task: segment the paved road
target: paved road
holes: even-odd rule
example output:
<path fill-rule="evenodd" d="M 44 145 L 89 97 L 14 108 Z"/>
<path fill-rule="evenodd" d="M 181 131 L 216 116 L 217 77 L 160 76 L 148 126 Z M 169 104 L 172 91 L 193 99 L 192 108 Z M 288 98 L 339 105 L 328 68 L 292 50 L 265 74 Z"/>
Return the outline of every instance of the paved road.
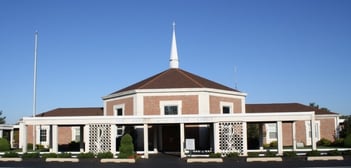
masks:
<path fill-rule="evenodd" d="M 155 156 L 152 156 L 148 159 L 140 159 L 134 164 L 125 164 L 105 163 L 101 163 L 96 159 L 88 159 L 81 161 L 78 163 L 47 163 L 42 160 L 37 159 L 31 160 L 25 160 L 21 162 L 0 162 L 0 168 L 9 167 L 41 168 L 102 168 L 160 168 L 205 168 L 224 168 L 251 167 L 269 168 L 296 167 L 340 167 L 344 168 L 347 167 L 351 168 L 351 157 L 346 158 L 344 161 L 308 161 L 301 159 L 296 159 L 286 160 L 283 162 L 272 162 L 260 163 L 262 162 L 247 163 L 244 158 L 240 159 L 225 159 L 223 163 L 194 163 L 188 164 L 183 160 L 175 156 L 165 155 L 159 155 Z"/>

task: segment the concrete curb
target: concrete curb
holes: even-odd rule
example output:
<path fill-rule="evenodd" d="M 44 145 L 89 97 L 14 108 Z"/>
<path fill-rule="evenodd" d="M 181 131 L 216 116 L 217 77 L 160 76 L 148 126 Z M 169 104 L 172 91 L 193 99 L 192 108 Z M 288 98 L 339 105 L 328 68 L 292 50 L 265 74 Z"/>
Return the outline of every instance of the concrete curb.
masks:
<path fill-rule="evenodd" d="M 281 162 L 284 160 L 280 157 L 248 157 L 246 160 L 246 162 L 269 162 L 273 161 L 277 162 Z"/>
<path fill-rule="evenodd" d="M 22 158 L 0 158 L 0 161 L 9 162 L 7 161 L 12 162 L 21 162 L 22 160 Z"/>
<path fill-rule="evenodd" d="M 135 163 L 135 159 L 116 159 L 110 158 L 112 159 L 105 158 L 107 159 L 102 159 L 101 158 L 100 163 Z"/>
<path fill-rule="evenodd" d="M 321 161 L 328 160 L 344 160 L 343 156 L 308 156 L 307 159 L 309 161 L 318 161 L 323 160 Z"/>
<path fill-rule="evenodd" d="M 223 161 L 223 159 L 221 158 L 188 158 L 187 161 L 187 163 L 210 163 L 208 162 L 222 163 Z"/>
<path fill-rule="evenodd" d="M 45 161 L 48 162 L 79 162 L 79 159 L 77 158 L 46 158 Z"/>

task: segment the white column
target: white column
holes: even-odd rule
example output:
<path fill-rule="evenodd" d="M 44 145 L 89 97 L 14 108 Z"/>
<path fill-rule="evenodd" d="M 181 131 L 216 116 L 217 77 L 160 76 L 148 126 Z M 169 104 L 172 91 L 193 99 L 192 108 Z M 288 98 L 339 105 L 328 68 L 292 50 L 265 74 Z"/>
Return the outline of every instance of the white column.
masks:
<path fill-rule="evenodd" d="M 23 124 L 25 123 L 21 122 L 19 125 L 19 148 L 22 148 L 22 152 L 24 153 L 27 152 L 27 126 Z"/>
<path fill-rule="evenodd" d="M 52 125 L 52 152 L 57 153 L 58 151 L 58 126 L 56 125 Z"/>
<path fill-rule="evenodd" d="M 185 133 L 184 128 L 184 123 L 181 123 L 180 126 L 180 157 L 183 158 L 185 157 L 184 146 L 184 142 L 185 136 L 184 131 Z"/>
<path fill-rule="evenodd" d="M 214 132 L 213 134 L 214 138 L 213 136 L 214 146 L 214 153 L 219 153 L 220 151 L 219 144 L 220 146 L 219 141 L 219 123 L 215 122 L 217 123 L 213 123 L 213 132 Z"/>
<path fill-rule="evenodd" d="M 3 138 L 3 131 L 4 130 L 0 129 L 0 138 Z"/>
<path fill-rule="evenodd" d="M 292 131 L 293 145 L 293 151 L 296 151 L 297 147 L 296 149 L 296 121 L 293 121 L 292 126 Z"/>
<path fill-rule="evenodd" d="M 143 130 L 144 137 L 144 158 L 149 158 L 148 147 L 148 124 L 144 124 L 144 129 L 143 127 L 144 131 Z"/>
<path fill-rule="evenodd" d="M 243 135 L 242 135 L 243 137 L 243 156 L 247 156 L 247 152 L 248 148 L 247 143 L 247 122 L 244 122 L 242 123 L 242 127 L 243 131 L 242 129 Z"/>
<path fill-rule="evenodd" d="M 14 134 L 14 128 L 12 128 L 10 132 L 10 145 L 12 149 L 14 147 L 13 143 L 14 139 L 13 140 L 14 136 L 13 138 Z"/>
<path fill-rule="evenodd" d="M 278 155 L 283 155 L 283 138 L 282 125 L 282 121 L 277 121 L 277 130 L 278 146 Z"/>
<path fill-rule="evenodd" d="M 90 139 L 89 130 L 89 125 L 85 125 L 83 129 L 84 129 L 84 138 L 85 148 L 85 152 L 89 152 L 89 137 Z"/>
<path fill-rule="evenodd" d="M 111 127 L 111 138 L 110 136 L 111 140 L 111 151 L 115 156 L 116 152 L 116 146 L 117 130 L 117 126 L 114 124 L 112 124 Z"/>
<path fill-rule="evenodd" d="M 315 125 L 315 121 L 314 116 L 313 118 L 310 123 L 311 123 L 311 127 L 310 125 L 311 129 L 311 135 L 312 133 L 311 138 L 312 150 L 317 150 L 316 141 L 315 135 L 316 135 Z"/>

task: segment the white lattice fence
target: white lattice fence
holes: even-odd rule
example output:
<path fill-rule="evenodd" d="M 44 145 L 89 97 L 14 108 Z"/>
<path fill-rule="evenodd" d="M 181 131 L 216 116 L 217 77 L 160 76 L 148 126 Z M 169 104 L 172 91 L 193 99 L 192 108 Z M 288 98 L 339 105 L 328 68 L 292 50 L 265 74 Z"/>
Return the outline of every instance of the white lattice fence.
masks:
<path fill-rule="evenodd" d="M 243 123 L 241 122 L 222 122 L 220 123 L 219 124 L 219 150 L 220 148 L 222 154 L 227 154 L 233 152 L 237 152 L 242 155 L 243 153 L 243 140 L 244 142 L 243 135 Z"/>
<path fill-rule="evenodd" d="M 89 151 L 94 153 L 105 152 L 111 151 L 111 144 L 112 146 L 111 137 L 111 124 L 90 124 L 89 127 Z"/>

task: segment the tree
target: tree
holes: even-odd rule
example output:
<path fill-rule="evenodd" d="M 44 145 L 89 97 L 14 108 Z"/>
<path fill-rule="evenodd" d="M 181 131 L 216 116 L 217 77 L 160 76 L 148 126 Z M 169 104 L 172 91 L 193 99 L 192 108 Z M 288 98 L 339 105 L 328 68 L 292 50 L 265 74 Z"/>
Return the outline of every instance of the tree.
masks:
<path fill-rule="evenodd" d="M 342 130 L 340 132 L 340 136 L 341 138 L 345 138 L 348 136 L 346 135 L 351 135 L 351 116 L 344 116 L 346 117 L 341 117 L 345 119 L 344 121 Z"/>
<path fill-rule="evenodd" d="M 0 124 L 5 124 L 6 123 L 5 119 L 7 118 L 5 117 L 1 117 L 2 115 L 2 110 L 0 110 Z"/>
<path fill-rule="evenodd" d="M 308 104 L 310 105 L 309 106 L 319 110 L 330 112 L 331 112 L 328 108 L 324 107 L 321 107 L 317 104 L 313 102 Z"/>

